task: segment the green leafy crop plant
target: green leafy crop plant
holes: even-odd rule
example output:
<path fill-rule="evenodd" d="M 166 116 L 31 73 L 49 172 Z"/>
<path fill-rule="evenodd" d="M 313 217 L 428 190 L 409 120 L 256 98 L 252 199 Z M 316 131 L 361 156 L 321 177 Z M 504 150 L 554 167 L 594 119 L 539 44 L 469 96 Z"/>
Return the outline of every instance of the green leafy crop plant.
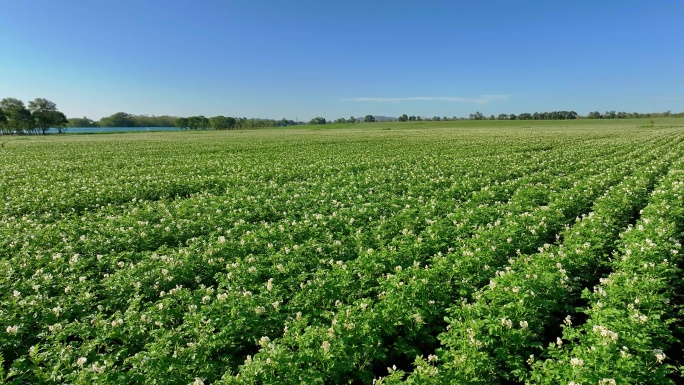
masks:
<path fill-rule="evenodd" d="M 548 206 L 537 206 L 539 202 L 521 200 L 517 205 L 502 212 L 500 222 L 484 228 L 445 256 L 436 256 L 430 266 L 417 263 L 404 267 L 398 266 L 377 283 L 381 290 L 377 300 L 363 299 L 335 310 L 332 314 L 332 321 L 321 325 L 307 318 L 294 320 L 281 340 L 270 342 L 263 350 L 248 361 L 234 380 L 245 383 L 253 381 L 286 381 L 297 382 L 301 378 L 315 383 L 329 378 L 342 382 L 348 377 L 356 377 L 367 382 L 374 363 L 389 361 L 392 357 L 387 350 L 397 350 L 398 346 L 384 345 L 385 341 L 395 339 L 408 354 L 418 352 L 412 344 L 420 344 L 430 337 L 431 326 L 443 316 L 442 306 L 448 306 L 453 296 L 465 295 L 484 282 L 477 276 L 484 271 L 483 279 L 489 276 L 488 269 L 497 267 L 519 249 L 534 250 L 563 225 L 563 217 L 570 220 L 588 207 L 610 185 L 617 182 L 637 164 L 645 164 L 653 160 L 655 150 L 642 151 L 642 158 L 630 152 L 628 159 L 614 158 L 610 174 L 597 176 L 584 169 L 575 175 L 589 179 L 577 181 L 569 177 L 565 189 L 560 188 Z M 324 341 L 330 344 L 325 356 L 319 347 Z M 615 167 L 617 162 L 634 162 Z M 534 206 L 533 212 L 526 211 Z"/>
<path fill-rule="evenodd" d="M 681 360 L 681 349 L 669 349 L 682 344 L 675 338 L 674 327 L 679 320 L 681 304 L 670 302 L 677 297 L 675 290 L 681 289 L 682 279 L 682 232 L 684 228 L 684 204 L 683 163 L 680 159 L 671 169 L 665 179 L 653 192 L 639 220 L 624 231 L 619 248 L 610 263 L 611 273 L 590 290 L 586 288 L 582 294 L 590 303 L 584 310 L 589 320 L 579 325 L 566 324 L 556 343 L 548 346 L 541 360 L 534 362 L 530 383 L 554 383 L 568 381 L 579 383 L 607 383 L 678 384 L 674 376 L 678 369 L 677 360 Z"/>
<path fill-rule="evenodd" d="M 508 281 L 528 270 L 549 279 L 548 294 L 566 287 L 550 284 L 561 271 L 546 258 L 553 252 L 589 242 L 598 258 L 590 261 L 567 256 L 562 266 L 572 278 L 569 296 L 558 301 L 543 301 L 547 292 L 537 291 L 537 306 L 526 307 L 529 336 L 493 355 L 484 346 L 472 360 L 481 373 L 497 372 L 493 377 L 518 381 L 563 373 L 555 366 L 570 345 L 585 346 L 585 341 L 562 335 L 563 350 L 542 349 L 560 332 L 558 311 L 570 311 L 583 289 L 596 285 L 606 271 L 617 271 L 608 255 L 623 255 L 628 239 L 625 222 L 633 223 L 650 187 L 667 169 L 680 147 L 681 127 L 638 128 L 593 121 L 561 128 L 551 124 L 451 126 L 438 122 L 392 131 L 359 128 L 312 131 L 296 129 L 231 132 L 178 132 L 79 136 L 9 137 L 0 151 L 5 161 L 0 164 L 0 370 L 4 383 L 88 384 L 135 383 L 168 384 L 209 383 L 364 383 L 383 376 L 383 381 L 452 380 L 450 357 L 457 356 L 450 341 L 459 339 L 458 314 L 465 299 L 469 305 L 492 300 L 502 309 L 514 309 L 512 292 L 489 292 L 489 280 L 497 282 L 497 288 L 521 286 Z M 650 331 L 646 362 L 671 379 L 675 356 L 668 350 L 677 335 L 660 326 Z M 516 323 L 513 328 L 485 335 L 493 341 L 508 338 L 506 332 L 520 330 L 520 318 L 488 309 L 478 321 L 502 327 L 501 317 Z M 656 291 L 676 303 L 670 284 L 677 276 L 673 269 L 651 272 L 668 283 Z M 655 191 L 676 191 L 675 174 L 665 178 Z M 646 208 L 643 217 L 677 220 Z M 585 334 L 579 313 L 571 329 Z M 652 349 L 661 349 L 666 356 L 660 364 Z M 663 322 L 670 326 L 673 313 L 662 313 Z M 517 273 L 496 276 L 508 266 Z M 622 200 L 610 198 L 629 187 Z M 514 363 L 522 363 L 524 370 L 513 373 Z M 536 352 L 530 368 L 528 351 Z M 650 297 L 639 296 L 643 307 Z M 625 233 L 617 247 L 617 233 Z"/>
<path fill-rule="evenodd" d="M 553 316 L 559 314 L 569 314 L 563 321 L 567 324 L 572 324 L 573 305 L 579 300 L 581 289 L 598 281 L 597 269 L 605 264 L 619 233 L 646 204 L 649 194 L 659 176 L 666 172 L 671 161 L 681 156 L 681 149 L 675 149 L 657 162 L 652 162 L 638 170 L 593 203 L 593 211 L 560 234 L 563 241 L 561 245 L 546 245 L 538 254 L 517 258 L 504 270 L 497 272 L 488 285 L 476 294 L 474 302 L 465 301 L 450 311 L 448 331 L 439 338 L 448 348 L 438 351 L 437 358 L 445 364 L 439 366 L 438 375 L 433 378 L 426 376 L 430 371 L 426 362 L 421 362 L 410 380 L 440 383 L 450 382 L 476 383 L 485 379 L 491 383 L 514 380 L 525 381 L 529 364 L 533 362 L 549 338 L 545 329 L 556 321 Z"/>

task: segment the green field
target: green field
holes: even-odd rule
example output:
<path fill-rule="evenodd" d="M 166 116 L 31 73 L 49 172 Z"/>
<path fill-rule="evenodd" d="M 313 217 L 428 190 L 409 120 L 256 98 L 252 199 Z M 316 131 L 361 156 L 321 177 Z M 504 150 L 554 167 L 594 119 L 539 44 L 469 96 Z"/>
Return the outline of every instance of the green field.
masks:
<path fill-rule="evenodd" d="M 499 121 L 419 122 L 313 126 L 249 131 L 173 132 L 91 135 L 0 136 L 0 379 L 11 384 L 335 384 L 339 383 L 488 384 L 673 384 L 681 382 L 684 282 L 681 243 L 684 236 L 684 118 L 646 120 Z"/>

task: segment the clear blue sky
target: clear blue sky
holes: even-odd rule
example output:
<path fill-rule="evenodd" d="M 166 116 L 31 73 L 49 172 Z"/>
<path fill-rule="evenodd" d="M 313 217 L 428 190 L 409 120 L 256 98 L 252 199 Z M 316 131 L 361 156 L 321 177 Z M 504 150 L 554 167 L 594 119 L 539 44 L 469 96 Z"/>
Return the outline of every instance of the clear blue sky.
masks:
<path fill-rule="evenodd" d="M 51 100 L 70 117 L 87 116 L 96 119 L 120 111 L 138 114 L 186 116 L 200 114 L 309 120 L 316 115 L 330 118 L 369 115 L 465 116 L 478 110 L 487 115 L 567 109 L 584 114 L 592 110 L 661 111 L 684 111 L 684 0 L 614 1 L 538 1 L 486 0 L 481 1 L 241 0 L 226 1 L 136 0 L 45 0 L 4 1 L 0 13 L 0 97 L 13 96 L 27 101 L 40 96 Z"/>

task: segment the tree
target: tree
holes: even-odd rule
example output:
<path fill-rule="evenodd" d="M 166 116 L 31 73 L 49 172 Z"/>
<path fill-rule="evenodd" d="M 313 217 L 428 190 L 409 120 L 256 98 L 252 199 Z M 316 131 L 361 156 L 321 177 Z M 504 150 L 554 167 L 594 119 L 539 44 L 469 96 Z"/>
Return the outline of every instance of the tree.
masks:
<path fill-rule="evenodd" d="M 470 114 L 469 117 L 472 120 L 482 120 L 484 119 L 484 115 L 480 112 L 478 111 L 473 114 Z"/>
<path fill-rule="evenodd" d="M 4 112 L 5 117 L 6 115 L 6 120 L 4 124 L 3 133 L 12 133 L 21 134 L 27 131 L 31 131 L 35 127 L 33 118 L 30 111 L 25 106 L 23 101 L 15 98 L 5 98 L 0 101 L 0 107 Z"/>
<path fill-rule="evenodd" d="M 187 125 L 188 129 L 193 130 L 205 130 L 211 127 L 209 121 L 206 117 L 199 115 L 201 116 L 192 116 L 187 118 Z"/>
<path fill-rule="evenodd" d="M 244 127 L 249 128 L 256 128 L 273 127 L 277 125 L 277 122 L 271 119 L 246 119 L 245 117 Z M 229 119 L 231 118 L 226 118 Z"/>
<path fill-rule="evenodd" d="M 227 118 L 223 116 L 214 116 L 216 117 L 209 118 L 209 123 L 211 127 L 215 130 L 225 130 L 229 129 L 229 124 Z"/>
<path fill-rule="evenodd" d="M 364 118 L 364 122 L 375 122 L 375 119 L 373 115 L 366 115 Z"/>
<path fill-rule="evenodd" d="M 65 115 L 59 111 L 58 111 L 55 103 L 43 98 L 37 98 L 34 100 L 29 102 L 28 107 L 33 117 L 35 124 L 35 126 L 41 130 L 44 135 L 52 127 L 57 128 L 59 133 L 61 133 L 62 129 L 68 122 Z"/>
<path fill-rule="evenodd" d="M 7 121 L 7 117 L 2 109 L 0 109 L 0 134 L 4 133 L 3 132 L 2 129 L 4 128 L 5 124 Z"/>
<path fill-rule="evenodd" d="M 594 112 L 590 112 L 587 117 L 590 119 L 601 119 L 602 117 L 600 113 L 601 112 L 595 111 Z"/>
<path fill-rule="evenodd" d="M 83 118 L 72 118 L 68 119 L 67 127 L 95 127 L 97 126 L 95 122 L 87 117 L 84 116 Z"/>
<path fill-rule="evenodd" d="M 406 114 L 404 114 L 402 115 L 397 119 L 401 122 L 405 122 L 408 121 L 409 117 Z"/>
<path fill-rule="evenodd" d="M 441 121 L 441 117 L 437 116 L 433 116 L 432 119 L 432 121 Z"/>
<path fill-rule="evenodd" d="M 188 123 L 188 119 L 183 117 L 179 118 L 177 118 L 174 123 L 175 126 L 182 130 L 186 130 L 189 128 Z"/>
<path fill-rule="evenodd" d="M 357 119 L 353 116 L 351 116 L 348 121 L 348 122 L 353 124 L 357 122 Z"/>
<path fill-rule="evenodd" d="M 197 121 L 199 122 L 199 128 L 203 130 L 206 130 L 210 128 L 211 126 L 208 119 L 205 117 L 201 115 L 197 117 Z"/>
<path fill-rule="evenodd" d="M 191 116 L 187 118 L 187 126 L 189 130 L 198 130 L 200 125 L 200 124 L 199 120 L 197 116 Z"/>
<path fill-rule="evenodd" d="M 342 124 L 346 123 L 346 119 L 344 118 L 339 118 L 334 121 L 335 124 Z"/>
<path fill-rule="evenodd" d="M 57 130 L 58 134 L 61 134 L 65 132 L 69 121 L 68 121 L 67 117 L 63 113 L 59 111 L 56 111 L 50 114 L 53 116 L 51 117 L 52 123 L 51 125 Z"/>
<path fill-rule="evenodd" d="M 416 116 L 411 116 L 407 119 L 410 121 L 416 121 Z"/>
<path fill-rule="evenodd" d="M 100 127 L 135 127 L 136 124 L 133 118 L 130 114 L 123 112 L 119 112 L 110 116 L 101 118 L 98 123 Z"/>
<path fill-rule="evenodd" d="M 130 115 L 130 117 L 133 122 L 133 126 L 138 127 L 170 127 L 175 125 L 175 117 L 167 116 L 159 116 L 137 115 Z"/>
<path fill-rule="evenodd" d="M 325 118 L 321 117 L 316 117 L 312 119 L 309 122 L 310 125 L 322 125 L 327 124 L 327 122 Z"/>
<path fill-rule="evenodd" d="M 237 120 L 235 118 L 231 117 L 226 117 L 226 121 L 228 129 L 235 129 L 237 124 Z M 292 125 L 295 122 L 290 121 Z M 275 122 L 271 125 L 274 126 L 275 126 Z"/>

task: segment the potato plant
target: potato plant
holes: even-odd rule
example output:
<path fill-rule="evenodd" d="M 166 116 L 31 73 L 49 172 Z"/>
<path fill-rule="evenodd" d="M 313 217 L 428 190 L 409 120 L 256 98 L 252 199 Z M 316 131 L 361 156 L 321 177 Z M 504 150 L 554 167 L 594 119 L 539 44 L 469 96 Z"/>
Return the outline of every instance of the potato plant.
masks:
<path fill-rule="evenodd" d="M 682 237 L 681 164 L 683 135 L 679 127 L 576 129 L 549 130 L 545 128 L 376 130 L 197 132 L 10 138 L 0 150 L 0 322 L 0 380 L 5 383 L 85 384 L 138 383 L 160 384 L 347 383 L 545 383 L 676 382 L 677 357 L 681 279 L 679 252 Z M 617 343 L 600 344 L 605 336 L 617 335 Z"/>

